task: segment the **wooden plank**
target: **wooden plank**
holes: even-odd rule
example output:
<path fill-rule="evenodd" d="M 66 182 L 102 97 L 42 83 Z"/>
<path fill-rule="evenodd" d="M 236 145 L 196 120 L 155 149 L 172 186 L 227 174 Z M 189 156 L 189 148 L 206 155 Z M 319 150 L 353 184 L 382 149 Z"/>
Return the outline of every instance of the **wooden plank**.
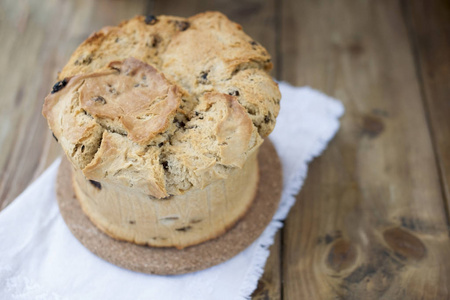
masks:
<path fill-rule="evenodd" d="M 272 56 L 274 62 L 277 62 L 277 50 L 276 46 L 277 34 L 276 18 L 277 4 L 276 0 L 267 1 L 257 0 L 227 1 L 223 0 L 219 1 L 178 1 L 159 1 L 155 3 L 154 10 L 154 15 L 164 14 L 188 17 L 200 12 L 209 10 L 220 11 L 225 14 L 232 20 L 242 25 L 245 32 L 251 36 L 265 47 Z M 280 256 L 280 252 L 281 246 L 279 236 L 276 241 L 271 248 L 271 253 L 265 268 L 265 272 L 259 282 L 258 287 L 251 297 L 254 299 L 281 299 Z M 277 74 L 277 67 L 275 64 L 275 68 L 272 74 Z"/>
<path fill-rule="evenodd" d="M 41 114 L 43 100 L 53 85 L 58 70 L 62 68 L 72 52 L 89 34 L 105 25 L 117 24 L 122 20 L 143 12 L 147 6 L 147 1 L 142 0 L 129 2 L 121 1 L 66 1 L 60 0 L 8 1 L 4 0 L 1 5 L 0 14 L 0 36 L 3 40 L 0 44 L 0 97 L 0 144 L 2 148 L 0 155 L 0 210 L 8 204 L 21 192 L 61 153 L 59 146 L 54 141 Z"/>
<path fill-rule="evenodd" d="M 275 237 L 274 244 L 269 248 L 270 254 L 265 267 L 263 275 L 258 282 L 257 287 L 250 297 L 255 300 L 278 300 L 282 298 L 281 292 L 282 288 L 281 273 L 281 268 L 282 264 L 281 257 L 281 251 L 282 247 L 281 240 L 282 231 L 279 231 Z"/>
<path fill-rule="evenodd" d="M 405 17 L 417 57 L 417 70 L 423 92 L 433 139 L 435 146 L 435 151 L 437 156 L 443 190 L 446 199 L 448 216 L 450 213 L 450 156 L 447 154 L 450 153 L 450 101 L 449 97 L 450 93 L 450 4 L 448 1 L 436 0 L 426 2 L 420 1 L 404 1 L 403 4 Z"/>
<path fill-rule="evenodd" d="M 282 33 L 283 79 L 297 85 L 310 85 L 342 100 L 346 107 L 346 113 L 342 120 L 342 127 L 323 155 L 312 163 L 306 182 L 287 220 L 284 232 L 283 271 L 283 299 L 449 299 L 450 265 L 448 258 L 449 234 L 435 159 L 425 116 L 411 48 L 399 3 L 395 1 L 305 1 L 285 0 L 282 6 Z"/>

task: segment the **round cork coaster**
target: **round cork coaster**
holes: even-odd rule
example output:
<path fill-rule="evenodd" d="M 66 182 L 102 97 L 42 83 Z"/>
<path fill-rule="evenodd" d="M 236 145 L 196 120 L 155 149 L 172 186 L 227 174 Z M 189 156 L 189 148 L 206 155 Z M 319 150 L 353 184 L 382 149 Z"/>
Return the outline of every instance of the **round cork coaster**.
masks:
<path fill-rule="evenodd" d="M 59 168 L 56 185 L 57 199 L 62 216 L 73 235 L 87 248 L 96 255 L 111 263 L 123 268 L 139 272 L 152 274 L 169 275 L 181 274 L 205 269 L 221 263 L 233 257 L 248 247 L 259 237 L 270 222 L 277 209 L 281 197 L 282 185 L 282 174 L 281 165 L 276 152 L 271 142 L 267 138 L 261 147 L 258 158 L 259 163 L 260 177 L 256 198 L 246 215 L 224 234 L 212 240 L 180 250 L 173 248 L 158 248 L 138 245 L 127 242 L 115 240 L 102 232 L 93 224 L 83 212 L 73 190 L 71 180 L 71 166 L 67 159 L 63 159 Z"/>

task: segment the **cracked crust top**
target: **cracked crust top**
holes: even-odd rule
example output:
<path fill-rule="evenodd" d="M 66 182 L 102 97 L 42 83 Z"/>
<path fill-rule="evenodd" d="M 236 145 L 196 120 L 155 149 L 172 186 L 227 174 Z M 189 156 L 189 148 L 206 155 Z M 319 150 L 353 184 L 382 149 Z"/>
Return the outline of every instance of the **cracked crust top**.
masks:
<path fill-rule="evenodd" d="M 140 16 L 121 23 L 118 27 L 107 27 L 92 35 L 78 47 L 60 74 L 51 94 L 46 97 L 43 112 L 52 130 L 74 167 L 82 170 L 88 179 L 119 184 L 158 198 L 181 194 L 194 187 L 201 188 L 220 178 L 226 178 L 233 169 L 242 167 L 248 155 L 257 149 L 263 140 L 273 129 L 279 108 L 280 93 L 277 85 L 267 73 L 272 67 L 269 56 L 265 49 L 245 34 L 239 26 L 218 12 L 207 12 L 186 19 L 172 16 L 160 16 L 154 19 Z"/>

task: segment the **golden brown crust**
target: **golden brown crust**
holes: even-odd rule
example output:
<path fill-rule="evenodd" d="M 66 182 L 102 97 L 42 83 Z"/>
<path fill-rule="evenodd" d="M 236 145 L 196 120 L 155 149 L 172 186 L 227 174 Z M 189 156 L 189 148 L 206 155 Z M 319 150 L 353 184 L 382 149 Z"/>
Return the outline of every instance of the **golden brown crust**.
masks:
<path fill-rule="evenodd" d="M 225 113 L 222 119 L 218 124 L 216 130 L 216 134 L 220 149 L 221 163 L 225 165 L 232 165 L 240 167 L 244 164 L 246 158 L 243 154 L 247 151 L 252 137 L 253 129 L 253 125 L 245 110 L 237 101 L 234 97 L 228 95 L 216 93 L 215 94 L 209 93 L 206 96 L 208 103 L 216 102 L 222 102 L 222 104 L 225 108 Z"/>
<path fill-rule="evenodd" d="M 89 115 L 100 121 L 105 119 L 114 124 L 118 131 L 124 131 L 130 140 L 141 145 L 146 145 L 158 134 L 164 132 L 172 121 L 181 100 L 181 96 L 176 86 L 167 81 L 164 76 L 151 66 L 133 58 L 129 58 L 121 62 L 111 62 L 109 66 L 110 70 L 103 72 L 77 76 L 70 81 L 80 82 L 82 86 L 78 89 L 80 105 Z M 60 97 L 64 96 L 65 89 Z"/>
<path fill-rule="evenodd" d="M 99 182 L 104 181 L 133 189 L 142 193 L 144 197 L 151 195 L 157 198 L 163 198 L 168 196 L 165 189 L 163 168 L 159 163 L 159 152 L 156 147 L 144 152 L 141 148 L 136 149 L 130 141 L 121 135 L 104 131 L 101 145 L 93 159 L 82 171 L 84 175 L 88 178 Z M 130 149 L 124 152 L 124 148 Z"/>

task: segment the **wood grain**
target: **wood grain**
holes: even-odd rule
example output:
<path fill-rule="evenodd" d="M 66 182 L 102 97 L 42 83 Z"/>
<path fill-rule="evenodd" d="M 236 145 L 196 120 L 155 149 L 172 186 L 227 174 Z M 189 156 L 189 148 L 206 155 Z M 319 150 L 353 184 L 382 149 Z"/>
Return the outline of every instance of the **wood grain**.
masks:
<path fill-rule="evenodd" d="M 7 205 L 61 153 L 58 144 L 54 142 L 40 113 L 43 100 L 54 82 L 57 72 L 65 63 L 73 50 L 94 30 L 143 13 L 189 16 L 205 10 L 220 10 L 244 27 L 245 31 L 266 47 L 278 64 L 273 75 L 296 85 L 310 85 L 342 100 L 346 107 L 341 129 L 324 154 L 312 163 L 304 186 L 282 232 L 278 234 L 263 276 L 252 298 L 261 299 L 449 299 L 450 274 L 448 214 L 450 161 L 448 155 L 450 144 L 449 92 L 450 60 L 450 6 L 446 0 L 418 1 L 325 1 L 287 0 L 195 1 L 45 0 L 0 0 L 0 146 L 0 210 Z"/>
<path fill-rule="evenodd" d="M 0 36 L 2 40 L 0 44 L 0 87 L 1 95 L 0 126 L 0 144 L 2 148 L 0 155 L 0 208 L 4 208 L 21 192 L 61 153 L 59 145 L 54 142 L 45 120 L 40 113 L 44 98 L 48 93 L 55 81 L 57 71 L 60 70 L 76 47 L 94 31 L 104 26 L 118 23 L 122 20 L 143 12 L 147 6 L 147 1 L 69 1 L 57 0 L 27 1 L 3 0 L 0 9 Z"/>
<path fill-rule="evenodd" d="M 289 299 L 449 299 L 450 265 L 448 261 L 449 237 L 443 199 L 440 188 L 437 168 L 414 65 L 414 59 L 400 5 L 394 1 L 314 1 L 292 1 L 283 2 L 282 35 L 283 79 L 297 85 L 310 85 L 342 100 L 347 108 L 340 131 L 323 155 L 312 163 L 306 182 L 287 220 L 284 232 L 283 273 L 283 297 Z"/>
<path fill-rule="evenodd" d="M 450 213 L 450 155 L 450 102 L 450 26 L 450 2 L 441 0 L 425 1 L 403 1 L 404 12 L 416 58 L 418 76 L 420 80 L 427 114 L 432 134 L 444 195 L 446 199 L 448 216 Z"/>

